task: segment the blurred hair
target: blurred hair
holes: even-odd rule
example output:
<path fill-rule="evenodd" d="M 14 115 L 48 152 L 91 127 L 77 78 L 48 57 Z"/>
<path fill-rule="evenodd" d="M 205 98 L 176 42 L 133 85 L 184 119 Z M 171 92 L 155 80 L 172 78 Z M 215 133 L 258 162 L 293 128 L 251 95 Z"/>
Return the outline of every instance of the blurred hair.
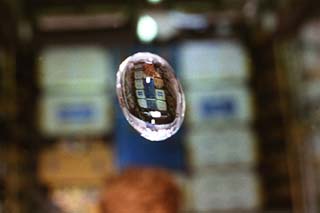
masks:
<path fill-rule="evenodd" d="M 175 213 L 179 212 L 181 200 L 181 193 L 178 186 L 168 171 L 156 168 L 131 168 L 126 170 L 121 174 L 108 180 L 104 191 L 102 195 L 102 212 L 105 213 Z"/>

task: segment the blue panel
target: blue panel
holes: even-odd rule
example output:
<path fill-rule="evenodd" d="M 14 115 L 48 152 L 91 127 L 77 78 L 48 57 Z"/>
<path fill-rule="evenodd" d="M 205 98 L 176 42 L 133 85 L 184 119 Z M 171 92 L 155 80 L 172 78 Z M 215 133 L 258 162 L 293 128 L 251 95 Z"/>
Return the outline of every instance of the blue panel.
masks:
<path fill-rule="evenodd" d="M 155 99 L 155 90 L 154 79 L 150 78 L 150 82 L 148 83 L 145 81 L 143 81 L 144 83 L 145 92 L 146 98 Z"/>
<path fill-rule="evenodd" d="M 164 141 L 152 142 L 145 139 L 138 134 L 128 123 L 124 117 L 120 108 L 117 105 L 117 111 L 116 115 L 117 119 L 116 130 L 116 134 L 115 138 L 116 140 L 117 162 L 119 168 L 121 169 L 125 168 L 129 166 L 150 166 L 159 167 L 182 171 L 185 167 L 184 163 L 183 148 L 181 141 L 182 137 L 181 136 L 181 128 L 179 133 Z"/>
<path fill-rule="evenodd" d="M 149 110 L 157 110 L 156 100 L 154 99 L 147 99 L 147 105 Z"/>

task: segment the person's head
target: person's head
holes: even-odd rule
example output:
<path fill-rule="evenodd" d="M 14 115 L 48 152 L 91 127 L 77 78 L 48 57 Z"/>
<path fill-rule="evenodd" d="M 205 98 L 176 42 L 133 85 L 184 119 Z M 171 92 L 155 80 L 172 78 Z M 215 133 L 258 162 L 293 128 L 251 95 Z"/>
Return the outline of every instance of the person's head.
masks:
<path fill-rule="evenodd" d="M 125 170 L 122 174 L 107 181 L 106 187 L 103 193 L 102 200 L 102 205 L 103 213 L 176 213 L 179 211 L 181 200 L 181 196 L 179 188 L 170 173 L 162 169 L 146 168 L 133 168 Z"/>

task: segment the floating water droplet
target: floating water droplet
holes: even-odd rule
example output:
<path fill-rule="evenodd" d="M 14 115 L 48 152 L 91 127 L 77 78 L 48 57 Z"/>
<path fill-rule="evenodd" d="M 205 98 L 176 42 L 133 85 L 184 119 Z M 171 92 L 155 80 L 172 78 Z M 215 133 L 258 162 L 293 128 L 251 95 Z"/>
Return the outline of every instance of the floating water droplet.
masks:
<path fill-rule="evenodd" d="M 178 131 L 184 119 L 185 105 L 184 93 L 180 84 L 176 78 L 171 67 L 164 59 L 157 55 L 145 52 L 146 53 L 137 53 L 127 58 L 120 64 L 117 76 L 117 94 L 123 113 L 130 124 L 145 138 L 152 141 L 159 141 L 164 140 L 170 137 Z"/>

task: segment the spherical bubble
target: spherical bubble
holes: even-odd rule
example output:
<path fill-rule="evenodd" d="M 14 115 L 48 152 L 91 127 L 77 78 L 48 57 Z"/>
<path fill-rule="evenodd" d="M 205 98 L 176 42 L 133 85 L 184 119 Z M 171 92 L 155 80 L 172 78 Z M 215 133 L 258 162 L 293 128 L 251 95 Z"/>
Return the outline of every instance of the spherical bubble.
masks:
<path fill-rule="evenodd" d="M 178 131 L 184 119 L 185 109 L 185 100 L 182 88 L 175 76 L 172 68 L 164 59 L 157 55 L 150 53 L 145 52 L 141 53 L 137 53 L 127 58 L 120 64 L 117 76 L 117 96 L 123 112 L 130 125 L 140 133 L 145 138 L 152 141 L 159 141 L 164 140 L 170 137 Z"/>

